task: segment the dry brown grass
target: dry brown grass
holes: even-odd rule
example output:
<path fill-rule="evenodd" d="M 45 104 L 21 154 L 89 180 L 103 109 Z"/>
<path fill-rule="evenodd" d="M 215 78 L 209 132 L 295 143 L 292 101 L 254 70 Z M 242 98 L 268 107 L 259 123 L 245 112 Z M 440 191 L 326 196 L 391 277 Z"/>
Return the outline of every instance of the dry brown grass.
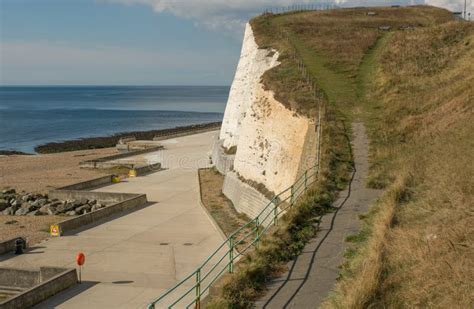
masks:
<path fill-rule="evenodd" d="M 372 138 L 371 149 L 372 165 L 369 185 L 376 187 L 388 187 L 386 195 L 367 220 L 367 240 L 360 245 L 356 257 L 344 266 L 344 275 L 333 298 L 325 304 L 330 307 L 353 308 L 378 307 L 472 307 L 473 301 L 472 229 L 473 177 L 473 78 L 472 25 L 452 21 L 452 15 L 447 11 L 429 7 L 352 9 L 260 17 L 252 22 L 260 46 L 276 48 L 281 52 L 282 65 L 266 73 L 263 80 L 267 87 L 275 91 L 277 98 L 293 110 L 311 115 L 314 110 L 314 102 L 304 99 L 308 91 L 302 83 L 289 52 L 289 44 L 295 45 L 313 78 L 318 81 L 319 90 L 338 111 L 347 116 L 353 108 L 363 111 Z M 380 57 L 365 63 L 368 53 L 384 37 Z M 387 36 L 377 28 L 383 25 L 391 25 L 393 31 Z M 290 34 L 290 43 L 279 36 L 281 32 Z M 377 11 L 376 17 L 365 16 L 366 11 Z M 336 114 L 343 122 L 346 117 Z"/>
<path fill-rule="evenodd" d="M 420 28 L 453 20 L 452 14 L 446 10 L 425 6 L 420 7 L 343 9 L 324 11 L 314 11 L 291 14 L 275 15 L 264 15 L 256 18 L 251 21 L 259 46 L 263 48 L 274 48 L 280 52 L 279 60 L 282 64 L 266 72 L 263 77 L 263 81 L 267 88 L 273 90 L 277 99 L 295 112 L 312 116 L 315 115 L 316 104 L 313 99 L 313 92 L 303 81 L 301 74 L 292 56 L 292 46 L 296 46 L 299 56 L 304 62 L 310 74 L 317 83 L 318 90 L 331 103 L 346 111 L 354 105 L 356 93 L 356 79 L 361 62 L 367 52 L 385 32 L 379 30 L 379 26 L 389 26 L 396 30 Z M 377 16 L 366 16 L 369 11 L 377 12 Z"/>
<path fill-rule="evenodd" d="M 474 232 L 473 208 L 474 202 L 474 145 L 473 141 L 474 123 L 474 48 L 474 24 L 453 22 L 438 26 L 395 34 L 386 49 L 381 50 L 381 58 L 372 88 L 372 94 L 367 102 L 366 116 L 371 128 L 373 169 L 371 184 L 377 186 L 378 182 L 389 183 L 387 193 L 369 218 L 366 227 L 370 232 L 366 241 L 359 245 L 358 254 L 346 267 L 344 275 L 334 294 L 326 303 L 327 307 L 361 308 L 368 307 L 397 307 L 473 308 L 474 302 L 474 250 L 473 246 Z M 404 191 L 403 198 L 394 193 Z"/>
<path fill-rule="evenodd" d="M 233 232 L 250 220 L 246 215 L 238 213 L 231 202 L 222 192 L 224 177 L 215 170 L 216 169 L 199 169 L 199 176 L 201 195 L 201 199 L 204 205 L 226 236 L 230 236 Z M 247 233 L 247 230 L 242 231 Z"/>
<path fill-rule="evenodd" d="M 233 274 L 229 274 L 223 277 L 219 293 L 213 296 L 206 305 L 206 308 L 253 308 L 253 302 L 261 295 L 270 279 L 280 273 L 284 268 L 286 262 L 300 254 L 306 242 L 314 236 L 315 230 L 315 223 L 321 214 L 329 209 L 334 196 L 328 189 L 333 180 L 327 177 L 327 170 L 324 170 L 320 179 L 297 203 L 294 207 L 284 214 L 276 227 L 270 229 L 269 233 L 262 236 L 262 241 L 240 260 Z"/>
<path fill-rule="evenodd" d="M 460 59 L 455 59 L 450 68 L 443 69 L 433 78 L 443 80 L 449 86 L 436 89 L 433 81 L 426 82 L 434 88 L 426 89 L 427 105 L 416 118 L 416 122 L 403 126 L 404 122 L 412 122 L 412 116 L 408 116 L 400 123 L 408 143 L 399 155 L 414 172 L 413 197 L 408 205 L 397 209 L 394 225 L 389 237 L 386 249 L 387 259 L 386 264 L 387 274 L 382 278 L 379 294 L 380 303 L 389 304 L 407 304 L 412 306 L 449 307 L 472 307 L 474 300 L 473 290 L 474 266 L 473 240 L 474 236 L 474 221 L 472 215 L 474 200 L 473 134 L 474 130 L 472 77 L 474 68 L 472 61 L 474 54 L 470 48 Z M 453 44 L 452 48 L 461 50 L 464 44 Z M 474 39 L 474 28 L 470 28 L 470 41 Z M 458 74 L 465 75 L 460 79 Z"/>
<path fill-rule="evenodd" d="M 328 116 L 323 118 L 322 149 L 322 157 L 319 178 L 312 188 L 278 221 L 278 225 L 269 231 L 256 248 L 251 249 L 250 253 L 240 260 L 233 274 L 224 276 L 216 294 L 206 303 L 206 308 L 252 308 L 254 300 L 264 291 L 269 280 L 281 272 L 287 262 L 301 253 L 307 241 L 311 239 L 316 231 L 315 223 L 322 214 L 329 210 L 338 190 L 344 187 L 349 178 L 349 173 L 352 169 L 352 163 L 348 145 L 349 139 L 349 133 L 343 122 L 337 121 L 333 115 L 334 111 L 330 106 L 325 112 Z"/>
<path fill-rule="evenodd" d="M 453 20 L 450 12 L 432 7 L 424 6 L 420 7 L 388 8 L 353 8 L 336 10 L 311 12 L 295 15 L 293 19 L 287 19 L 285 25 L 304 40 L 306 44 L 322 56 L 326 57 L 329 66 L 344 72 L 349 72 L 355 75 L 362 60 L 368 50 L 383 33 L 377 29 L 381 26 L 389 26 L 393 29 L 398 29 L 420 27 L 425 27 L 437 23 Z M 376 16 L 367 16 L 368 11 L 375 12 Z"/>
<path fill-rule="evenodd" d="M 335 192 L 345 183 L 349 159 L 345 141 L 347 121 L 355 110 L 363 112 L 371 137 L 371 186 L 387 187 L 386 194 L 370 213 L 354 258 L 343 266 L 343 275 L 332 297 L 324 305 L 328 307 L 352 308 L 415 307 L 472 307 L 473 275 L 472 239 L 473 171 L 473 101 L 472 26 L 456 22 L 450 23 L 452 16 L 448 11 L 429 7 L 355 9 L 262 16 L 251 21 L 257 41 L 262 48 L 276 48 L 280 53 L 281 65 L 266 72 L 263 78 L 266 87 L 274 91 L 278 100 L 297 113 L 314 114 L 315 105 L 291 54 L 290 45 L 294 45 L 327 104 L 323 136 L 325 176 L 318 185 L 318 190 L 309 194 L 279 228 L 263 242 L 262 246 L 245 259 L 239 269 L 224 286 L 222 295 L 214 301 L 212 308 L 244 308 L 252 306 L 252 300 L 259 295 L 268 279 L 293 255 L 297 253 L 314 231 L 307 228 L 312 218 L 331 202 Z M 366 60 L 381 40 L 385 43 L 379 51 L 383 57 Z M 393 31 L 388 35 L 378 30 L 381 25 L 391 25 Z M 364 14 L 368 11 L 376 11 L 378 15 L 370 18 Z M 281 36 L 282 32 L 289 34 L 289 42 Z"/>
<path fill-rule="evenodd" d="M 343 273 L 343 279 L 338 283 L 335 291 L 324 304 L 323 302 L 322 308 L 363 308 L 367 307 L 368 300 L 372 299 L 378 288 L 379 279 L 383 270 L 384 259 L 382 253 L 387 243 L 388 234 L 393 222 L 395 209 L 398 202 L 403 202 L 407 196 L 406 188 L 409 177 L 406 172 L 403 172 L 390 189 L 378 203 L 374 205 L 369 216 L 368 216 L 364 232 L 370 235 L 362 247 L 358 247 L 358 253 L 354 258 L 350 260 L 342 267 Z"/>

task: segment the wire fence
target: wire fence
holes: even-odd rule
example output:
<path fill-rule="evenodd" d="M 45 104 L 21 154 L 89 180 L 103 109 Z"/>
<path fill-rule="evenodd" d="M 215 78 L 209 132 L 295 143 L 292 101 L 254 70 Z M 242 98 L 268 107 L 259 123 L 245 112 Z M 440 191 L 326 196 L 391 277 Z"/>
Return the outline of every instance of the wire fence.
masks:
<path fill-rule="evenodd" d="M 326 10 L 338 8 L 338 6 L 332 3 L 313 3 L 311 4 L 297 4 L 289 6 L 277 7 L 271 7 L 264 10 L 263 14 L 277 14 L 294 13 L 303 11 L 307 11 Z"/>
<path fill-rule="evenodd" d="M 206 296 L 213 284 L 225 273 L 232 273 L 236 262 L 261 241 L 263 235 L 267 234 L 272 227 L 277 225 L 279 220 L 283 214 L 294 206 L 298 199 L 302 197 L 318 178 L 321 155 L 321 141 L 322 129 L 321 120 L 323 111 L 322 106 L 324 94 L 317 89 L 315 80 L 313 79 L 296 48 L 290 38 L 288 32 L 278 29 L 281 39 L 286 40 L 290 48 L 290 55 L 297 65 L 302 75 L 303 80 L 312 92 L 315 103 L 318 107 L 317 126 L 317 157 L 316 164 L 305 171 L 290 187 L 276 195 L 258 215 L 235 231 L 197 268 L 165 293 L 148 305 L 148 309 L 163 308 L 200 308 L 202 299 Z M 327 9 L 332 8 L 328 5 L 324 7 L 316 5 L 303 5 L 285 8 L 267 10 L 263 13 L 285 13 L 306 10 Z"/>

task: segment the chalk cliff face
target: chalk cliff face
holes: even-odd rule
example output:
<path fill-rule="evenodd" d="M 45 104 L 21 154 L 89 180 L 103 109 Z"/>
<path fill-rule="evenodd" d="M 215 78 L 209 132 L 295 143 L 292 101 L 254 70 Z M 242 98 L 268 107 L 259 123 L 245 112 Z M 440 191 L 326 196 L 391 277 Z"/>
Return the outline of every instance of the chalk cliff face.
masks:
<path fill-rule="evenodd" d="M 247 24 L 242 48 L 242 52 L 230 93 L 220 134 L 221 145 L 228 149 L 236 145 L 237 149 L 233 165 L 234 171 L 244 178 L 264 185 L 268 190 L 278 193 L 290 186 L 304 171 L 315 163 L 316 149 L 316 139 L 315 120 L 299 115 L 288 109 L 280 102 L 275 99 L 272 91 L 265 90 L 261 82 L 261 78 L 264 72 L 278 65 L 278 52 L 258 48 L 254 38 L 251 26 Z"/>
<path fill-rule="evenodd" d="M 288 187 L 308 168 L 315 162 L 316 148 L 316 132 L 314 122 L 305 117 L 298 116 L 288 109 L 275 99 L 272 91 L 265 91 L 260 84 L 256 93 L 256 98 L 248 110 L 246 116 L 242 121 L 234 164 L 234 170 L 245 178 L 264 184 L 266 188 L 275 193 L 279 193 Z"/>
<path fill-rule="evenodd" d="M 259 49 L 256 43 L 251 26 L 247 22 L 240 58 L 234 79 L 231 87 L 220 134 L 220 139 L 222 139 L 224 148 L 230 148 L 237 145 L 239 138 L 239 131 L 243 120 L 249 107 L 255 100 L 256 91 L 261 77 L 265 71 L 277 65 L 278 53 L 263 49 Z"/>

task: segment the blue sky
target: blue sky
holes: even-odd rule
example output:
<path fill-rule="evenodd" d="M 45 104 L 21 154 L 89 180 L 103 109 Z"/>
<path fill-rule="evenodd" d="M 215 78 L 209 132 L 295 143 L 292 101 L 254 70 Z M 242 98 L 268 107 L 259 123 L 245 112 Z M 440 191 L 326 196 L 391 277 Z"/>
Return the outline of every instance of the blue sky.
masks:
<path fill-rule="evenodd" d="M 0 84 L 7 85 L 227 85 L 231 83 L 239 56 L 244 22 L 250 17 L 271 6 L 279 7 L 299 3 L 317 3 L 310 0 L 103 0 L 0 0 Z M 437 5 L 459 10 L 464 0 L 427 0 Z M 344 6 L 391 3 L 383 0 L 365 1 L 337 0 L 338 4 Z M 410 0 L 399 0 L 398 3 L 410 3 Z"/>

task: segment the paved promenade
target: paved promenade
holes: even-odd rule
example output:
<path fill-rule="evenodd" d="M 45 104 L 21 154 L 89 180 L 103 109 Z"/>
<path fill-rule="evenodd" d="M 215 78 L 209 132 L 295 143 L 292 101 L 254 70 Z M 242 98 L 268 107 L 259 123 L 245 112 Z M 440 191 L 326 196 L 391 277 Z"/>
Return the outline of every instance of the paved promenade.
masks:
<path fill-rule="evenodd" d="M 0 266 L 23 267 L 52 266 L 75 267 L 75 254 L 80 251 L 85 253 L 86 261 L 82 276 L 84 282 L 69 290 L 65 291 L 36 307 L 41 308 L 144 308 L 149 301 L 160 295 L 199 265 L 223 240 L 199 204 L 199 187 L 196 168 L 209 166 L 207 157 L 217 133 L 217 131 L 162 141 L 167 150 L 147 154 L 140 157 L 153 162 L 162 162 L 165 170 L 145 176 L 125 180 L 124 182 L 99 189 L 98 191 L 134 193 L 146 193 L 150 203 L 143 208 L 70 236 L 55 238 L 39 244 L 31 251 L 21 256 L 7 256 L 0 259 Z"/>

